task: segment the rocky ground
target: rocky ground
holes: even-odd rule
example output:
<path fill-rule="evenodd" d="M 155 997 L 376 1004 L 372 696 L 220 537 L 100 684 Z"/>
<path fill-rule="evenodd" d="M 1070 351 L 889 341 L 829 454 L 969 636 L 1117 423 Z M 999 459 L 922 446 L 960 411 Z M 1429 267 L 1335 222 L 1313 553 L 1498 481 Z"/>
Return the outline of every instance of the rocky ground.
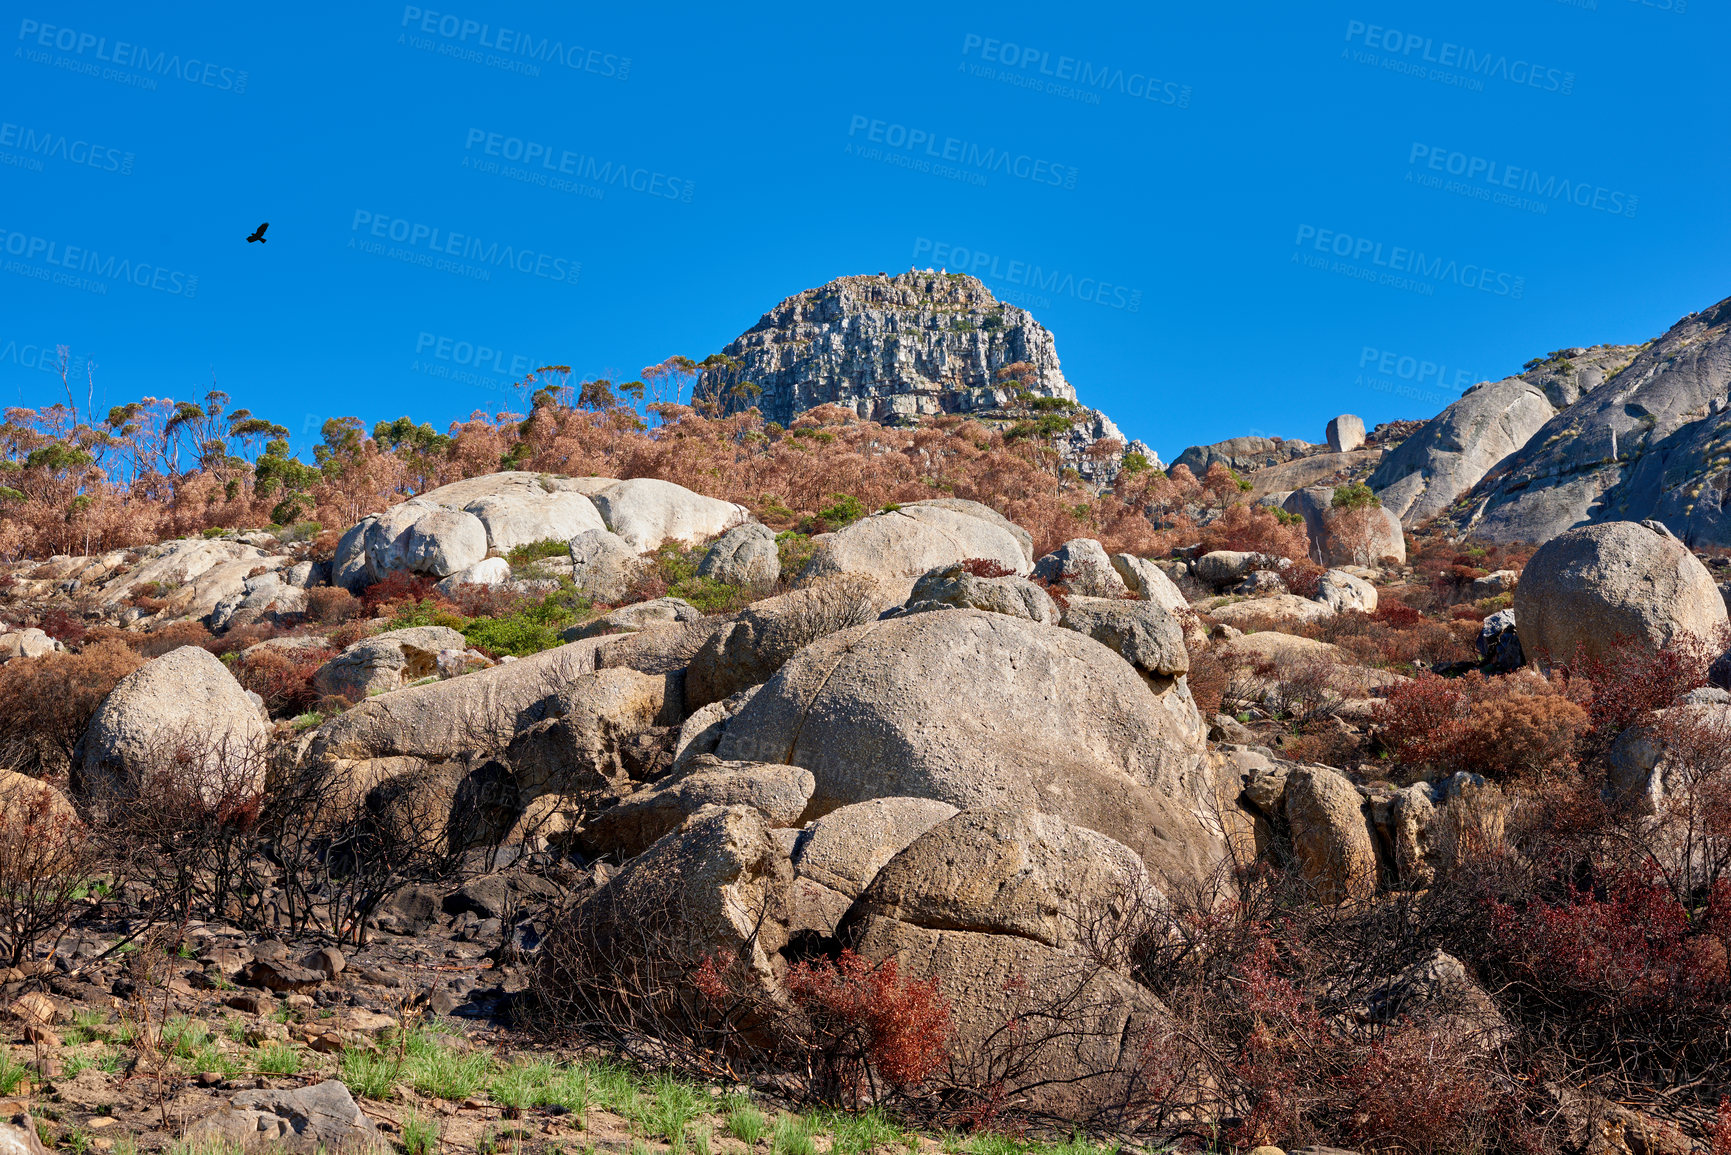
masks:
<path fill-rule="evenodd" d="M 1298 1011 L 1261 1007 L 1356 1080 L 1418 1023 L 1491 1093 L 1532 1012 L 1443 931 L 1394 939 L 1379 920 L 1427 909 L 1477 848 L 1512 840 L 1541 764 L 1564 756 L 1590 715 L 1527 662 L 1615 643 L 1645 653 L 1719 638 L 1726 608 L 1709 570 L 1657 523 L 1619 523 L 1563 534 L 1534 554 L 1407 539 L 1398 519 L 1355 483 L 1383 448 L 1343 416 L 1322 451 L 1230 444 L 1200 466 L 1247 470 L 1250 502 L 1217 506 L 1213 541 L 1145 559 L 1079 537 L 1037 556 L 1030 533 L 983 504 L 944 498 L 862 511 L 797 550 L 737 507 L 666 482 L 498 473 L 443 486 L 320 538 L 234 533 L 12 567 L 0 593 L 19 628 L 0 635 L 0 680 L 24 703 L 2 736 L 11 762 L 0 876 L 31 879 L 65 917 L 0 935 L 22 952 L 3 993 L 14 1034 L 0 1088 L 55 1147 L 164 1147 L 187 1141 L 500 1149 L 732 1150 L 1013 1149 L 1081 1122 L 1101 1135 L 1204 1151 L 1359 1134 L 1346 1108 L 1264 1118 L 1267 1091 L 1210 1100 L 1264 1053 L 1161 952 L 1222 912 L 1272 901 L 1376 945 L 1334 956 Z M 1655 1151 L 1701 1118 L 1575 1094 L 1533 1124 L 1561 1149 Z M 855 960 L 882 976 L 863 1062 L 907 1077 L 874 1088 L 893 1113 L 816 1110 L 839 1095 L 820 1025 L 859 978 Z M 1466 719 L 1531 709 L 1532 725 L 1439 755 L 1408 716 L 1439 693 Z M 1664 767 L 1656 732 L 1610 754 L 1610 782 L 1661 815 L 1688 791 Z M 1702 668 L 1679 702 L 1693 711 L 1731 708 Z M 1271 488 L 1307 461 L 1338 485 Z M 1621 1148 L 1580 1139 L 1614 1116 Z M 900 1022 L 942 1021 L 937 1048 Z M 1225 970 L 1263 974 L 1254 949 Z M 967 1140 L 932 1130 L 971 1123 L 983 1133 Z"/>

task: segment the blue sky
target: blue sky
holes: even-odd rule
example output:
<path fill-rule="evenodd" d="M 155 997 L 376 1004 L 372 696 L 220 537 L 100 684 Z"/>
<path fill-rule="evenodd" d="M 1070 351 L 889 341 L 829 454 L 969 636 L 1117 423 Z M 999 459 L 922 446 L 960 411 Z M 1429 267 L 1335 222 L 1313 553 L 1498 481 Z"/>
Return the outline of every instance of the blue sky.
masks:
<path fill-rule="evenodd" d="M 294 12 L 279 6 L 26 4 L 10 7 L 0 93 L 0 399 L 42 405 L 60 393 L 42 350 L 61 344 L 94 361 L 99 403 L 204 393 L 213 379 L 240 403 L 293 428 L 298 449 L 327 416 L 449 420 L 510 404 L 511 370 L 548 361 L 624 378 L 669 355 L 713 353 L 785 296 L 840 275 L 942 265 L 973 270 L 1048 326 L 1078 393 L 1170 459 L 1184 446 L 1254 431 L 1318 440 L 1329 416 L 1430 417 L 1466 386 L 1556 347 L 1654 337 L 1679 317 L 1731 295 L 1731 131 L 1722 112 L 1727 5 L 1702 0 L 1544 0 L 1073 5 L 761 5 L 357 4 Z M 243 241 L 265 219 L 267 244 Z"/>

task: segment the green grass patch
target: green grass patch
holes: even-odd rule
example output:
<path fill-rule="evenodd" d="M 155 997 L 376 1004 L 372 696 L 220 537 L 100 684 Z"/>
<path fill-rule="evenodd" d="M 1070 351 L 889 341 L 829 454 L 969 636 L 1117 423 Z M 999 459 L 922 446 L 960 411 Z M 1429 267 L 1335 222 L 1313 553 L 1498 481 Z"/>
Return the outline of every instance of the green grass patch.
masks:
<path fill-rule="evenodd" d="M 389 1099 L 402 1073 L 402 1065 L 396 1056 L 346 1047 L 339 1058 L 339 1077 L 355 1096 L 381 1101 Z"/>
<path fill-rule="evenodd" d="M 480 1050 L 463 1055 L 453 1047 L 439 1041 L 433 1033 L 423 1030 L 417 1032 L 408 1039 L 402 1077 L 418 1093 L 451 1101 L 459 1101 L 470 1097 L 482 1086 L 495 1067 L 492 1054 Z"/>
<path fill-rule="evenodd" d="M 401 1123 L 401 1143 L 405 1155 L 436 1155 L 440 1147 L 440 1128 L 435 1120 L 421 1116 L 417 1110 L 410 1110 Z"/>
<path fill-rule="evenodd" d="M 262 1074 L 287 1075 L 299 1074 L 302 1066 L 302 1058 L 298 1049 L 291 1046 L 276 1044 L 267 1044 L 259 1047 L 254 1060 L 255 1068 Z"/>

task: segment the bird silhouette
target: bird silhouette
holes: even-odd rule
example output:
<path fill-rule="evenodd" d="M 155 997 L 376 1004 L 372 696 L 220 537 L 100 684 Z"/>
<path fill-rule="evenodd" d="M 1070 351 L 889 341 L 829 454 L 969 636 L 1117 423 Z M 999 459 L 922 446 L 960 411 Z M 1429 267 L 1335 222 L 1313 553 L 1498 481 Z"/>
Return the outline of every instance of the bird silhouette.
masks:
<path fill-rule="evenodd" d="M 269 222 L 265 222 L 258 226 L 255 232 L 248 236 L 246 239 L 248 243 L 257 242 L 262 243 L 266 243 L 267 239 L 264 235 L 269 226 Z"/>

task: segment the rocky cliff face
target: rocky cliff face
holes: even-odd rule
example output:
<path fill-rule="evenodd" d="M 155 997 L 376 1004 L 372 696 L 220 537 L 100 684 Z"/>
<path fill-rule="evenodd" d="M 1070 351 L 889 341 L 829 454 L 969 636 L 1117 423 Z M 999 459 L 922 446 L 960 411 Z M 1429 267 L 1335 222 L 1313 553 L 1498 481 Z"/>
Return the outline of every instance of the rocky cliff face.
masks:
<path fill-rule="evenodd" d="M 1389 455 L 1367 482 L 1409 528 L 1443 513 L 1508 458 L 1526 446 L 1534 434 L 1564 408 L 1572 405 L 1630 364 L 1641 347 L 1621 344 L 1561 350 L 1528 366 L 1524 372 L 1498 381 L 1478 383 Z"/>
<path fill-rule="evenodd" d="M 843 406 L 865 419 L 891 423 L 939 413 L 966 413 L 984 421 L 1009 425 L 1031 418 L 1039 427 L 1037 434 L 1089 480 L 1104 481 L 1117 473 L 1122 456 L 1087 452 L 1102 439 L 1125 439 L 1108 417 L 1076 405 L 1076 393 L 1061 371 L 1052 335 L 1024 309 L 998 301 L 980 280 L 967 275 L 911 271 L 895 275 L 846 276 L 785 299 L 722 351 L 734 364 L 702 373 L 695 393 L 731 413 L 757 406 L 768 420 L 786 424 L 805 411 L 828 403 Z M 1154 458 L 1140 443 L 1124 448 Z"/>
<path fill-rule="evenodd" d="M 1616 520 L 1660 519 L 1687 543 L 1703 545 L 1731 545 L 1731 327 L 1730 299 L 1679 321 L 1661 337 L 1639 348 L 1619 347 L 1564 351 L 1532 370 L 1528 379 L 1561 408 L 1514 451 L 1495 465 L 1448 515 L 1451 526 L 1476 537 L 1504 541 L 1543 541 L 1575 525 Z M 1569 396 L 1570 383 L 1546 368 L 1577 377 L 1578 399 Z M 1600 380 L 1581 379 L 1576 353 Z M 1608 363 L 1594 367 L 1592 355 L 1604 349 Z M 1632 355 L 1626 366 L 1613 363 L 1624 353 Z"/>

